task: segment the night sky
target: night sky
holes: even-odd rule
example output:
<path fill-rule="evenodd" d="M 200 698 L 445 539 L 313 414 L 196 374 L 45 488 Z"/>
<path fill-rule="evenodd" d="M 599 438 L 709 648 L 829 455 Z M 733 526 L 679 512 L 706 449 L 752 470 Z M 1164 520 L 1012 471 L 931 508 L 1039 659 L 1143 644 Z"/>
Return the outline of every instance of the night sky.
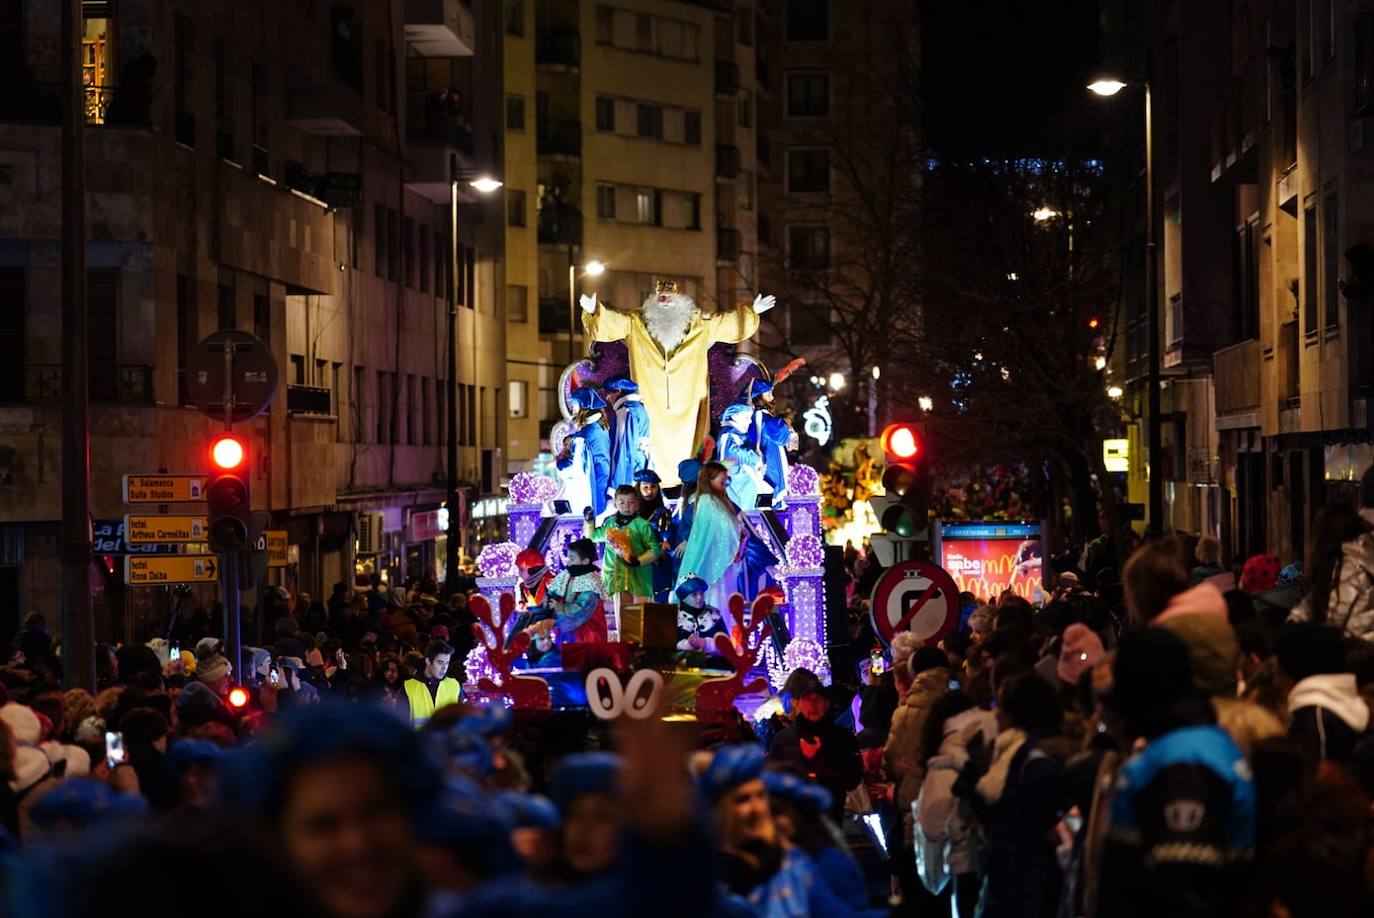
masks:
<path fill-rule="evenodd" d="M 929 0 L 922 4 L 925 138 L 933 152 L 951 155 L 1026 155 L 1051 156 L 1080 152 L 1094 152 L 1101 146 L 1104 105 L 1084 89 L 1099 65 L 1099 5 L 1097 0 Z"/>

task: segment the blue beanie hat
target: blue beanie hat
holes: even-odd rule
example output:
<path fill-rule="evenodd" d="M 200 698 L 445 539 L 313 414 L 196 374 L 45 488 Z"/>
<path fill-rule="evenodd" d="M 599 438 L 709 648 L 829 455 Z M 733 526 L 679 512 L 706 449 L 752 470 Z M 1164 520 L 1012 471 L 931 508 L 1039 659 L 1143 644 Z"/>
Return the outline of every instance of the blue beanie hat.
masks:
<path fill-rule="evenodd" d="M 703 593 L 707 591 L 709 586 L 705 580 L 695 575 L 686 578 L 676 587 L 675 594 L 681 600 L 694 593 Z"/>
<path fill-rule="evenodd" d="M 582 410 L 592 410 L 606 408 L 606 402 L 595 390 L 589 387 L 581 387 L 572 391 L 569 397 L 570 401 L 575 408 Z"/>
<path fill-rule="evenodd" d="M 327 701 L 286 711 L 262 739 L 230 756 L 221 772 L 221 804 L 226 810 L 269 817 L 279 812 L 292 779 L 301 768 L 346 758 L 372 761 L 387 778 L 413 815 L 429 805 L 441 788 L 440 767 L 422 738 L 409 724 L 380 708 Z"/>
<path fill-rule="evenodd" d="M 791 773 L 776 771 L 765 771 L 762 777 L 770 796 L 787 801 L 804 810 L 818 816 L 828 812 L 832 804 L 832 797 L 829 791 L 822 787 L 805 781 Z"/>
<path fill-rule="evenodd" d="M 216 766 L 225 760 L 229 754 L 222 748 L 209 740 L 191 739 L 182 739 L 172 743 L 166 754 L 166 764 L 169 772 L 174 775 L 179 775 L 187 767 L 194 764 Z"/>
<path fill-rule="evenodd" d="M 748 393 L 748 398 L 750 401 L 773 391 L 774 387 L 770 381 L 763 379 L 755 379 L 749 384 Z"/>
<path fill-rule="evenodd" d="M 528 794 L 515 791 L 505 791 L 497 794 L 497 800 L 502 809 L 511 814 L 515 827 L 522 828 L 556 829 L 562 823 L 558 809 L 550 799 L 541 795 Z"/>
<path fill-rule="evenodd" d="M 560 812 L 565 814 L 573 798 L 585 794 L 593 793 L 618 794 L 618 778 L 624 762 L 618 755 L 602 752 L 573 753 L 563 758 L 552 775 L 549 784 L 549 796 Z"/>
<path fill-rule="evenodd" d="M 703 798 L 712 803 L 717 802 L 727 790 L 762 776 L 766 755 L 763 745 L 755 744 L 733 744 L 718 747 L 709 766 L 697 778 L 697 786 Z"/>
<path fill-rule="evenodd" d="M 118 793 L 103 782 L 85 778 L 73 778 L 58 783 L 36 800 L 31 813 L 31 819 L 36 827 L 47 829 L 63 824 L 69 824 L 81 830 L 103 824 L 125 823 L 147 812 L 147 803 L 141 796 Z"/>
<path fill-rule="evenodd" d="M 452 778 L 446 782 L 437 799 L 421 813 L 416 822 L 416 836 L 422 843 L 455 852 L 485 878 L 518 868 L 518 860 L 510 842 L 510 831 L 514 826 L 496 799 L 475 783 L 462 778 Z"/>

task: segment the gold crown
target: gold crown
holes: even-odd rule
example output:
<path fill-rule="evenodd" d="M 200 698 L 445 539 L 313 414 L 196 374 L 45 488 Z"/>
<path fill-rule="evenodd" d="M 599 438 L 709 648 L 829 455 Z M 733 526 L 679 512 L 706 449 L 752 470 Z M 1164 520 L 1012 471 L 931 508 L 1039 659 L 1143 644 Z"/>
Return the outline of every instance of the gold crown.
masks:
<path fill-rule="evenodd" d="M 656 283 L 656 293 L 669 293 L 678 294 L 682 292 L 681 286 L 678 281 L 670 280 L 661 280 Z"/>

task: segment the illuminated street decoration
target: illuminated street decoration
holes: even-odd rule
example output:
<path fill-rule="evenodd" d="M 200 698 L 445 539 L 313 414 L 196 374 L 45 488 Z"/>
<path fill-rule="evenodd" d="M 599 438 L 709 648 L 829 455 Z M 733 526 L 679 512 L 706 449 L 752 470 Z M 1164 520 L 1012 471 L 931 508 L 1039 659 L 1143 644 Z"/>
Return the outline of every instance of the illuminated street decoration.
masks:
<path fill-rule="evenodd" d="M 809 410 L 803 413 L 804 427 L 804 432 L 810 437 L 816 441 L 818 446 L 824 446 L 830 441 L 832 434 L 832 422 L 828 396 L 820 396 Z"/>

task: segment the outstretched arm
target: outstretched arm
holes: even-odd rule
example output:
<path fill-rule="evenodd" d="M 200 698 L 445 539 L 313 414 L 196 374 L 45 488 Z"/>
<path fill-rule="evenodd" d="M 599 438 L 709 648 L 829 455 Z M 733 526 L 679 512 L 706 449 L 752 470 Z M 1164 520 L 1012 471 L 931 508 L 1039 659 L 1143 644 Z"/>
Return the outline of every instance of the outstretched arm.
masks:
<path fill-rule="evenodd" d="M 598 342 L 610 342 L 623 340 L 628 336 L 631 328 L 632 314 L 610 309 L 598 304 L 595 297 L 584 295 L 582 299 L 583 314 L 582 319 L 584 327 L 591 340 Z"/>
<path fill-rule="evenodd" d="M 741 305 L 732 310 L 718 312 L 703 318 L 709 340 L 715 343 L 738 343 L 748 339 L 758 332 L 760 324 L 759 314 L 773 307 L 776 298 L 760 296 L 750 305 Z"/>

